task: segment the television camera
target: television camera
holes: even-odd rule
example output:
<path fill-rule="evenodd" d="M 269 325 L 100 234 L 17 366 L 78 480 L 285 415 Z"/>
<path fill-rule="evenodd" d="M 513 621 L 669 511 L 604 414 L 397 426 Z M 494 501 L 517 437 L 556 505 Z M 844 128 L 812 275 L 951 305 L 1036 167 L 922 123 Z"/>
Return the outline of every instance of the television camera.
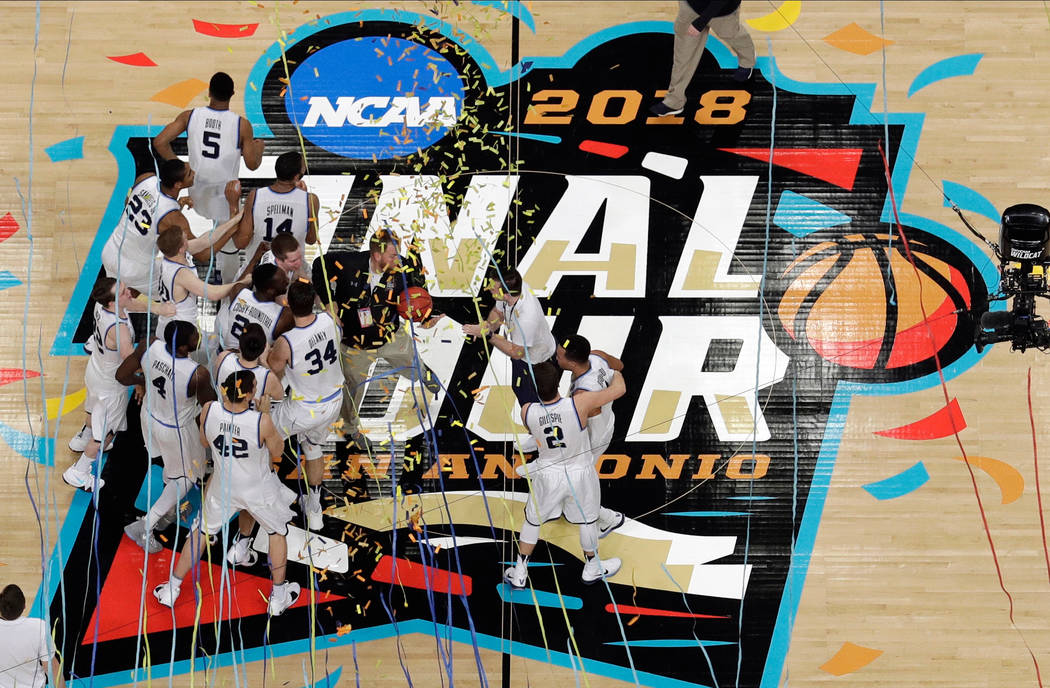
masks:
<path fill-rule="evenodd" d="M 1010 300 L 1010 308 L 1004 311 L 986 311 L 976 318 L 975 345 L 978 353 L 989 344 L 1009 341 L 1013 351 L 1024 351 L 1029 348 L 1044 350 L 1050 349 L 1050 325 L 1036 313 L 1036 297 L 1050 298 L 1046 271 L 1050 265 L 1050 211 L 1035 204 L 1019 204 L 1008 207 L 1002 214 L 998 246 L 986 241 L 993 249 L 999 261 L 1000 281 L 998 292 L 989 296 L 989 301 Z"/>

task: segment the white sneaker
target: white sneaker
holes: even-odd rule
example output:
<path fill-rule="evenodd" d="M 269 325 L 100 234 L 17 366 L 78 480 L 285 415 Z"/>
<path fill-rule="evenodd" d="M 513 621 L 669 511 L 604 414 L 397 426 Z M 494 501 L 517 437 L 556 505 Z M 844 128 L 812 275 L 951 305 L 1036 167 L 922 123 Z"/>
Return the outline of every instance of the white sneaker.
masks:
<path fill-rule="evenodd" d="M 161 544 L 154 536 L 152 530 L 147 532 L 144 519 L 140 518 L 123 528 L 126 535 L 136 544 L 150 554 L 154 554 L 160 552 L 163 548 Z"/>
<path fill-rule="evenodd" d="M 153 591 L 154 596 L 161 605 L 172 608 L 179 595 L 181 590 L 180 586 L 173 586 L 170 581 L 156 586 Z"/>
<path fill-rule="evenodd" d="M 504 581 L 514 589 L 524 589 L 527 585 L 527 565 L 519 563 L 505 570 L 504 577 Z"/>
<path fill-rule="evenodd" d="M 324 524 L 321 506 L 318 500 L 314 501 L 309 493 L 299 497 L 299 504 L 302 511 L 306 518 L 308 531 L 318 531 L 323 529 Z"/>
<path fill-rule="evenodd" d="M 87 426 L 85 424 L 78 433 L 72 437 L 68 444 L 69 449 L 75 453 L 82 453 L 86 448 L 91 438 L 91 434 Z"/>
<path fill-rule="evenodd" d="M 623 513 L 619 512 L 613 512 L 613 517 L 610 522 L 603 525 L 600 519 L 598 523 L 599 539 L 604 538 L 612 532 L 622 526 L 625 522 L 625 517 Z"/>
<path fill-rule="evenodd" d="M 612 577 L 620 570 L 622 563 L 620 559 L 616 557 L 611 557 L 600 561 L 596 555 L 586 562 L 583 570 L 582 577 L 582 582 L 589 585 L 597 582 L 602 579 Z"/>
<path fill-rule="evenodd" d="M 255 565 L 258 559 L 258 554 L 251 548 L 252 538 L 243 536 L 238 538 L 228 550 L 226 556 L 227 562 L 232 565 L 244 567 Z"/>
<path fill-rule="evenodd" d="M 279 586 L 274 586 L 270 595 L 268 605 L 268 609 L 270 616 L 279 616 L 296 602 L 300 595 L 301 589 L 299 583 L 287 582 Z"/>
<path fill-rule="evenodd" d="M 96 487 L 95 478 L 90 472 L 81 472 L 77 470 L 75 464 L 67 468 L 62 475 L 62 479 L 70 486 L 90 492 L 94 491 L 96 488 L 100 489 L 104 486 L 105 482 L 102 478 L 98 478 Z"/>

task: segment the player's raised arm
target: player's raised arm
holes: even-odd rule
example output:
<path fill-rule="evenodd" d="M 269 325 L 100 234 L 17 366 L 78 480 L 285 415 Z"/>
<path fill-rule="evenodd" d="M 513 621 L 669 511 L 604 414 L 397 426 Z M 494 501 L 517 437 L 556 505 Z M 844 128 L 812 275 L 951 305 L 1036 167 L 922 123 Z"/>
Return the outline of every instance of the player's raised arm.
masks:
<path fill-rule="evenodd" d="M 192 110 L 186 110 L 181 113 L 158 134 L 153 140 L 153 147 L 162 158 L 166 160 L 177 158 L 171 147 L 171 142 L 181 134 L 187 130 Z"/>
<path fill-rule="evenodd" d="M 149 344 L 145 339 L 138 344 L 131 355 L 126 356 L 118 367 L 115 373 L 115 377 L 117 381 L 126 386 L 140 386 L 144 385 L 144 378 L 141 368 L 141 360 Z"/>
<path fill-rule="evenodd" d="M 621 373 L 615 372 L 608 387 L 600 391 L 586 391 L 573 396 L 573 401 L 581 418 L 587 418 L 593 410 L 599 409 L 606 404 L 623 396 L 626 391 L 625 383 Z"/>
<path fill-rule="evenodd" d="M 612 370 L 617 371 L 622 371 L 624 368 L 623 362 L 619 359 L 606 352 L 600 350 L 592 349 L 591 353 L 604 359 Z"/>
<path fill-rule="evenodd" d="M 241 117 L 239 125 L 240 129 L 241 147 L 242 157 L 249 170 L 257 170 L 261 165 L 265 144 L 263 140 L 255 138 L 251 124 L 246 118 Z"/>

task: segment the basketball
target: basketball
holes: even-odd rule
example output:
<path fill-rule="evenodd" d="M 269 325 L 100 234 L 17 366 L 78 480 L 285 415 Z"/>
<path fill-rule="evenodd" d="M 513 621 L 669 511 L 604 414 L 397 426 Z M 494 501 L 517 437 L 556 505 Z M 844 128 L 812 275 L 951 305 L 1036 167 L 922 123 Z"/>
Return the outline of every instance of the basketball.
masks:
<path fill-rule="evenodd" d="M 399 300 L 398 309 L 401 316 L 412 320 L 415 322 L 421 322 L 430 316 L 433 306 L 432 300 L 430 295 L 424 288 L 418 287 L 410 287 L 402 293 Z"/>
<path fill-rule="evenodd" d="M 778 308 L 778 317 L 788 334 L 795 340 L 805 336 L 812 348 L 822 357 L 836 364 L 856 369 L 899 368 L 927 360 L 944 347 L 959 326 L 959 311 L 970 307 L 970 294 L 964 277 L 956 268 L 933 256 L 928 245 L 912 239 L 911 246 L 918 277 L 903 249 L 902 240 L 895 236 L 891 246 L 887 235 L 849 235 L 811 247 L 792 262 L 782 275 L 788 283 Z"/>

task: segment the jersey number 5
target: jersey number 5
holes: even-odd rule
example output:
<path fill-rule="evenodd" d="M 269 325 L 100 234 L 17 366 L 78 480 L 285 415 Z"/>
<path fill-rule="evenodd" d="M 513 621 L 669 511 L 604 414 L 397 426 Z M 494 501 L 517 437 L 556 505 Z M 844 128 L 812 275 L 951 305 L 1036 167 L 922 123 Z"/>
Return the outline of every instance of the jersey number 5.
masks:
<path fill-rule="evenodd" d="M 202 148 L 201 155 L 206 158 L 213 159 L 219 159 L 220 151 L 219 141 L 221 136 L 219 132 L 209 131 L 204 131 L 202 137 Z"/>

